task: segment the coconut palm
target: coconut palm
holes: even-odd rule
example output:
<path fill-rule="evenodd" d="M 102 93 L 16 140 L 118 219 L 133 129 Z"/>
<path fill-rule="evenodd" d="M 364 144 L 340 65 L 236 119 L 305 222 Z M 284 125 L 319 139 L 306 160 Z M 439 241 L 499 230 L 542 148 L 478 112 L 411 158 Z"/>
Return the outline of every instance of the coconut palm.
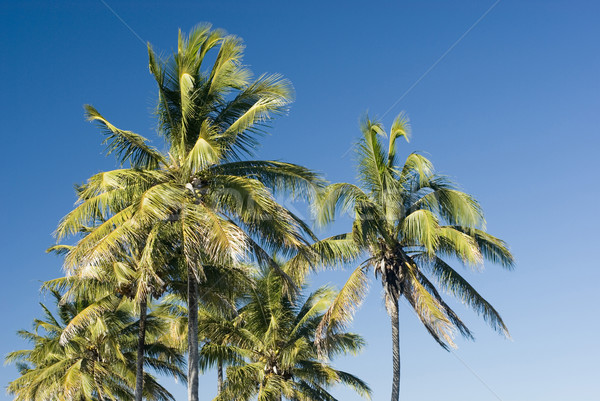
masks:
<path fill-rule="evenodd" d="M 255 266 L 242 263 L 226 267 L 205 265 L 203 270 L 206 277 L 205 281 L 199 283 L 199 300 L 200 322 L 199 338 L 202 345 L 199 357 L 201 371 L 215 367 L 217 371 L 217 384 L 218 394 L 222 393 L 224 382 L 224 367 L 238 361 L 231 352 L 215 353 L 214 349 L 228 349 L 216 347 L 226 345 L 221 337 L 217 338 L 213 337 L 210 332 L 203 329 L 206 319 L 233 320 L 239 316 L 239 307 L 243 304 L 244 296 L 252 292 L 255 285 Z M 326 267 L 347 262 L 356 256 L 358 250 L 351 240 L 329 238 L 316 242 L 297 254 L 280 267 L 279 273 L 283 273 L 285 278 L 293 277 L 293 282 L 297 284 L 304 282 L 308 273 L 319 267 Z M 177 277 L 169 279 L 172 288 L 171 293 L 163 298 L 160 306 L 167 309 L 166 315 L 172 316 L 169 342 L 174 344 L 187 342 L 187 321 L 188 311 L 185 305 L 185 282 Z M 298 287 L 285 285 L 281 290 L 288 292 L 293 296 Z"/>
<path fill-rule="evenodd" d="M 483 317 L 493 329 L 508 336 L 508 331 L 498 312 L 449 264 L 453 260 L 471 266 L 481 266 L 484 259 L 508 268 L 513 267 L 513 257 L 503 241 L 487 233 L 482 209 L 474 198 L 459 190 L 451 180 L 434 172 L 431 162 L 421 155 L 412 152 L 402 165 L 396 153 L 396 140 L 401 137 L 408 139 L 410 126 L 405 114 L 401 114 L 395 119 L 388 136 L 380 123 L 365 118 L 361 125 L 362 137 L 356 146 L 360 186 L 346 183 L 331 184 L 323 193 L 320 215 L 321 222 L 332 221 L 336 208 L 353 215 L 352 232 L 339 237 L 353 240 L 369 257 L 352 272 L 319 328 L 318 337 L 326 336 L 329 330 L 338 329 L 349 322 L 356 307 L 365 295 L 368 281 L 367 270 L 372 269 L 383 285 L 386 308 L 392 321 L 393 371 L 392 401 L 399 400 L 400 368 L 398 306 L 402 297 L 407 301 L 432 337 L 444 348 L 454 347 L 453 334 L 457 331 L 466 338 L 473 338 L 471 332 L 441 297 L 438 288 L 448 291 Z M 387 143 L 381 140 L 387 136 Z"/>
<path fill-rule="evenodd" d="M 250 291 L 254 284 L 251 275 L 253 270 L 253 266 L 245 264 L 240 264 L 236 266 L 224 268 L 212 268 L 207 274 L 216 276 L 211 280 L 207 278 L 206 283 L 213 283 L 210 287 L 205 284 L 200 286 L 200 291 L 202 294 L 202 299 L 200 303 L 200 316 L 211 315 L 216 315 L 225 320 L 231 320 L 238 316 L 239 301 L 245 292 Z M 224 375 L 224 368 L 231 360 L 218 355 L 214 359 L 212 354 L 203 352 L 207 347 L 210 348 L 214 343 L 208 335 L 200 329 L 199 335 L 204 345 L 200 350 L 200 366 L 203 371 L 209 368 L 216 368 L 217 372 L 217 393 L 219 394 L 223 391 Z M 198 326 L 202 326 L 201 321 Z"/>
<path fill-rule="evenodd" d="M 254 286 L 247 293 L 237 316 L 231 318 L 206 310 L 201 311 L 201 330 L 212 340 L 204 345 L 202 352 L 206 359 L 229 361 L 226 380 L 216 400 L 244 400 L 257 399 L 261 401 L 286 399 L 295 400 L 336 400 L 328 391 L 329 387 L 340 383 L 350 387 L 363 396 L 370 397 L 370 389 L 363 381 L 351 374 L 335 369 L 330 362 L 336 355 L 359 352 L 364 344 L 363 339 L 358 335 L 341 331 L 329 332 L 327 336 L 327 346 L 319 352 L 314 340 L 315 330 L 336 293 L 327 287 L 321 287 L 304 299 L 299 292 L 290 293 L 285 291 L 284 280 L 279 272 L 271 269 L 262 271 L 255 280 Z"/>
<path fill-rule="evenodd" d="M 220 316 L 224 319 L 230 319 L 237 315 L 238 300 L 252 285 L 252 278 L 250 274 L 253 270 L 253 266 L 245 264 L 224 267 L 205 265 L 203 270 L 206 277 L 205 281 L 199 283 L 199 304 L 200 316 L 208 313 Z M 186 282 L 175 277 L 171 280 L 172 291 L 161 300 L 160 307 L 166 310 L 165 314 L 172 317 L 170 322 L 171 326 L 168 334 L 169 342 L 184 348 L 187 341 L 187 318 L 189 313 L 185 304 L 186 294 Z M 200 371 L 204 371 L 216 367 L 217 371 L 217 388 L 220 393 L 223 383 L 223 367 L 228 361 L 218 358 L 214 359 L 209 355 L 204 354 L 201 347 L 199 358 Z M 210 343 L 211 339 L 207 337 L 205 333 L 199 330 L 199 339 L 202 344 Z"/>
<path fill-rule="evenodd" d="M 242 158 L 253 154 L 260 136 L 273 116 L 284 112 L 291 99 L 291 85 L 279 75 L 263 75 L 255 80 L 242 64 L 243 45 L 239 38 L 204 25 L 196 28 L 185 38 L 180 32 L 177 52 L 170 59 L 160 60 L 149 46 L 150 70 L 158 85 L 158 130 L 165 143 L 164 153 L 149 145 L 147 139 L 135 133 L 117 128 L 91 106 L 85 106 L 88 120 L 97 122 L 107 135 L 107 151 L 117 155 L 124 168 L 100 173 L 90 178 L 78 191 L 78 205 L 61 222 L 57 230 L 58 239 L 79 234 L 82 227 L 94 227 L 90 233 L 81 238 L 65 258 L 66 271 L 119 261 L 120 255 L 144 243 L 144 250 L 136 265 L 142 278 L 135 294 L 138 300 L 144 299 L 161 281 L 163 264 L 156 264 L 151 256 L 159 246 L 176 259 L 170 266 L 186 277 L 188 311 L 188 399 L 198 401 L 198 334 L 197 330 L 198 284 L 205 280 L 203 265 L 231 266 L 250 254 L 258 263 L 275 265 L 270 257 L 271 252 L 289 253 L 303 247 L 310 252 L 302 235 L 311 234 L 305 224 L 276 202 L 274 195 L 282 191 L 295 195 L 310 196 L 321 182 L 314 173 L 300 166 L 276 161 L 247 161 Z M 205 70 L 206 54 L 216 49 L 215 61 Z"/>
<path fill-rule="evenodd" d="M 43 304 L 44 318 L 34 320 L 34 331 L 20 331 L 19 336 L 33 343 L 33 349 L 12 352 L 6 357 L 7 362 L 16 363 L 22 376 L 10 383 L 7 390 L 15 396 L 15 401 L 57 400 L 64 401 L 133 400 L 136 380 L 135 358 L 139 322 L 133 313 L 134 304 L 113 297 L 114 308 L 106 310 L 64 343 L 60 341 L 65 329 L 70 321 L 89 306 L 89 302 L 82 298 L 67 303 L 59 292 L 52 292 L 57 308 L 56 316 Z M 147 321 L 148 345 L 144 361 L 147 366 L 161 372 L 185 379 L 182 369 L 183 358 L 171 348 L 157 341 L 155 333 L 161 330 L 161 321 L 150 314 Z M 147 373 L 144 376 L 143 396 L 149 400 L 174 400 L 171 394 L 156 381 L 155 377 Z"/>
<path fill-rule="evenodd" d="M 151 276 L 148 275 L 148 267 L 164 266 L 168 264 L 168 255 L 164 255 L 165 248 L 153 246 L 161 239 L 156 234 L 143 244 L 130 244 L 128 248 L 120 251 L 118 256 L 111 261 L 99 261 L 92 265 L 78 265 L 71 269 L 68 276 L 57 279 L 44 283 L 43 288 L 64 292 L 64 299 L 74 299 L 83 298 L 91 300 L 90 304 L 69 322 L 62 334 L 60 340 L 61 344 L 66 343 L 76 332 L 92 322 L 108 309 L 112 308 L 116 296 L 123 301 L 131 300 L 135 302 L 136 308 L 135 312 L 139 314 L 139 324 L 136 369 L 135 401 L 141 401 L 143 397 L 144 357 L 148 302 L 159 298 L 165 290 L 165 280 L 158 275 L 163 273 L 163 269 L 153 269 L 155 273 Z M 48 251 L 60 254 L 67 254 L 76 248 L 72 246 L 59 245 L 51 247 Z M 93 227 L 84 230 L 84 235 L 93 231 Z"/>

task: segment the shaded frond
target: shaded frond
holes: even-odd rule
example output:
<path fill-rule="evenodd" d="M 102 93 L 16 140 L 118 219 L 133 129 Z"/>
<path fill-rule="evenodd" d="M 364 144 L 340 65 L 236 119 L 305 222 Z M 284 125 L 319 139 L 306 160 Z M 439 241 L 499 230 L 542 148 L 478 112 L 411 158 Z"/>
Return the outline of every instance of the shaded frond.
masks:
<path fill-rule="evenodd" d="M 130 162 L 131 166 L 135 168 L 143 168 L 152 169 L 156 168 L 161 164 L 165 164 L 162 154 L 154 148 L 146 144 L 148 140 L 141 136 L 130 131 L 124 131 L 119 129 L 107 121 L 95 108 L 90 105 L 85 105 L 87 121 L 94 121 L 99 123 L 101 127 L 105 129 L 107 136 L 104 142 L 107 146 L 107 154 L 115 153 L 120 163 Z"/>

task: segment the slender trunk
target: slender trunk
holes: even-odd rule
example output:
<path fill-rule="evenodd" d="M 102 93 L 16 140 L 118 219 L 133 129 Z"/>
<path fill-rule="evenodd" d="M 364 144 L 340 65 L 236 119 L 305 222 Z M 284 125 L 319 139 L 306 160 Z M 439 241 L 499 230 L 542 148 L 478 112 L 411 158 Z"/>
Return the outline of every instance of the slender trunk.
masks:
<path fill-rule="evenodd" d="M 223 365 L 222 361 L 219 360 L 217 365 L 217 369 L 218 393 L 219 395 L 222 391 L 223 387 Z"/>
<path fill-rule="evenodd" d="M 135 401 L 143 401 L 143 387 L 144 363 L 146 326 L 147 308 L 147 302 L 145 298 L 139 304 L 140 308 L 139 325 L 138 344 L 137 349 L 136 374 Z"/>
<path fill-rule="evenodd" d="M 188 272 L 188 401 L 199 401 L 199 369 L 198 336 L 198 284 L 195 275 L 190 269 Z"/>
<path fill-rule="evenodd" d="M 393 349 L 393 379 L 391 401 L 399 401 L 400 379 L 400 355 L 399 332 L 399 323 L 398 300 L 392 301 L 391 310 L 392 335 Z"/>

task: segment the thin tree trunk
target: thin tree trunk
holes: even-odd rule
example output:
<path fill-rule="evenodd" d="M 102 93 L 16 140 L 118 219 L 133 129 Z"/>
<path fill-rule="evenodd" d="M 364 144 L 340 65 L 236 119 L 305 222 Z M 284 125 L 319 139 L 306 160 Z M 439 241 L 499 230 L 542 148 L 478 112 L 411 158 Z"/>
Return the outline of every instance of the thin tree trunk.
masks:
<path fill-rule="evenodd" d="M 198 284 L 194 273 L 189 268 L 188 273 L 188 401 L 199 401 L 199 369 L 198 336 Z"/>
<path fill-rule="evenodd" d="M 139 304 L 140 308 L 139 325 L 138 344 L 137 349 L 136 374 L 135 401 L 143 401 L 143 387 L 145 343 L 146 328 L 147 306 L 147 302 L 145 298 Z"/>
<path fill-rule="evenodd" d="M 392 331 L 393 353 L 393 377 L 391 401 L 399 401 L 400 379 L 400 364 L 399 329 L 399 321 L 398 300 L 391 301 L 391 315 Z"/>
<path fill-rule="evenodd" d="M 223 387 L 223 365 L 222 361 L 219 360 L 217 366 L 218 394 L 221 394 Z"/>

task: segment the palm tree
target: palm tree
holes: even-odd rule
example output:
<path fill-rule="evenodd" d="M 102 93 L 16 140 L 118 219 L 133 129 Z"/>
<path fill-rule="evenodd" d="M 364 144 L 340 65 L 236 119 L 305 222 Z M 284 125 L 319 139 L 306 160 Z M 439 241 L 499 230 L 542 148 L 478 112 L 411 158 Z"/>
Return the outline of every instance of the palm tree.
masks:
<path fill-rule="evenodd" d="M 9 383 L 8 391 L 15 396 L 16 401 L 54 400 L 71 401 L 133 400 L 136 380 L 135 357 L 139 322 L 133 313 L 134 303 L 124 302 L 114 297 L 112 301 L 115 308 L 107 309 L 74 335 L 66 343 L 60 342 L 65 330 L 71 321 L 90 305 L 89 301 L 82 298 L 67 303 L 59 292 L 52 291 L 57 309 L 57 317 L 42 303 L 45 317 L 34 321 L 34 331 L 20 331 L 19 336 L 33 343 L 33 349 L 12 352 L 6 357 L 7 362 L 16 363 L 22 376 Z M 171 348 L 156 340 L 156 333 L 161 331 L 161 321 L 150 314 L 147 321 L 148 341 L 149 347 L 145 356 L 145 364 L 161 372 L 185 379 L 181 366 L 184 362 L 182 357 Z M 171 394 L 157 382 L 153 376 L 146 373 L 144 377 L 144 397 L 149 400 L 174 400 Z"/>
<path fill-rule="evenodd" d="M 253 266 L 246 264 L 239 264 L 235 266 L 224 268 L 213 267 L 206 271 L 207 275 L 206 283 L 212 283 L 209 287 L 205 284 L 200 286 L 200 291 L 203 295 L 200 304 L 200 316 L 210 315 L 217 316 L 225 320 L 231 320 L 239 316 L 238 305 L 239 301 L 243 294 L 253 288 L 254 284 L 251 275 L 253 271 Z M 204 344 L 200 351 L 200 365 L 202 370 L 215 367 L 217 371 L 217 394 L 222 393 L 224 382 L 224 367 L 232 360 L 218 355 L 214 359 L 211 353 L 205 353 L 204 350 L 208 349 L 216 343 L 200 329 L 199 334 Z M 211 274 L 213 279 L 207 279 Z M 202 326 L 201 321 L 198 326 Z"/>
<path fill-rule="evenodd" d="M 243 304 L 245 295 L 253 291 L 255 284 L 255 265 L 241 263 L 228 267 L 205 265 L 203 270 L 206 280 L 199 284 L 199 316 L 199 338 L 203 344 L 200 349 L 199 358 L 201 371 L 216 367 L 218 395 L 224 389 L 224 366 L 237 363 L 238 359 L 232 352 L 214 353 L 215 349 L 228 350 L 222 337 L 215 338 L 206 327 L 207 318 L 211 321 L 218 319 L 225 321 L 239 318 L 239 307 Z M 304 282 L 308 273 L 318 267 L 326 267 L 347 262 L 356 256 L 357 251 L 353 242 L 343 239 L 328 238 L 317 242 L 297 254 L 280 267 L 279 273 L 285 272 L 285 284 L 281 290 L 292 293 L 297 290 L 296 286 Z M 171 284 L 171 292 L 161 300 L 161 307 L 167 310 L 165 315 L 171 316 L 171 326 L 168 343 L 182 344 L 187 341 L 187 318 L 189 314 L 185 304 L 186 295 L 185 282 L 178 277 L 173 277 L 168 280 Z M 287 284 L 289 277 L 293 278 L 294 287 Z"/>
<path fill-rule="evenodd" d="M 204 345 L 202 352 L 207 359 L 229 361 L 231 365 L 227 369 L 227 378 L 220 393 L 215 400 L 243 400 L 276 401 L 284 398 L 292 400 L 336 400 L 328 391 L 329 386 L 339 383 L 349 386 L 363 396 L 370 397 L 370 389 L 363 381 L 351 374 L 335 369 L 328 361 L 340 354 L 359 352 L 364 344 L 363 339 L 358 335 L 341 331 L 329 332 L 326 339 L 327 346 L 319 351 L 314 341 L 314 333 L 328 306 L 336 294 L 328 287 L 321 287 L 304 299 L 299 292 L 290 293 L 285 290 L 285 281 L 278 271 L 264 269 L 255 280 L 254 286 L 249 288 L 238 315 L 231 319 L 207 310 L 201 311 L 201 330 L 212 340 Z"/>
<path fill-rule="evenodd" d="M 252 80 L 249 70 L 242 65 L 243 44 L 239 38 L 202 24 L 185 37 L 180 32 L 177 52 L 168 60 L 160 60 L 149 47 L 150 70 L 158 85 L 159 97 L 157 112 L 159 134 L 165 139 L 166 151 L 160 152 L 140 135 L 114 127 L 92 106 L 86 106 L 87 119 L 97 122 L 107 135 L 107 152 L 116 154 L 125 168 L 100 173 L 90 178 L 78 191 L 78 206 L 59 223 L 57 239 L 78 234 L 82 227 L 94 227 L 65 257 L 66 270 L 82 266 L 91 266 L 118 261 L 120 255 L 138 244 L 144 244 L 145 253 L 152 256 L 159 247 L 178 260 L 168 264 L 186 277 L 188 311 L 188 399 L 198 401 L 198 333 L 197 328 L 198 284 L 205 280 L 203 265 L 232 266 L 250 253 L 259 264 L 276 266 L 270 257 L 270 252 L 288 253 L 306 245 L 303 234 L 311 235 L 305 224 L 275 201 L 274 194 L 281 191 L 309 197 L 322 182 L 314 173 L 300 166 L 276 161 L 244 161 L 242 157 L 252 155 L 257 145 L 257 137 L 262 134 L 272 116 L 284 112 L 291 99 L 291 85 L 278 75 L 264 75 Z M 157 271 L 165 266 L 153 264 L 153 258 L 141 256 L 136 263 L 145 284 L 139 287 L 138 300 L 143 298 L 162 275 Z M 207 55 L 213 48 L 218 52 L 209 70 L 203 70 Z"/>
<path fill-rule="evenodd" d="M 116 295 L 127 300 L 135 301 L 136 311 L 139 315 L 139 324 L 136 367 L 135 401 L 143 401 L 144 356 L 148 302 L 160 298 L 165 289 L 165 281 L 160 276 L 164 269 L 156 269 L 156 265 L 163 267 L 168 264 L 168 256 L 164 254 L 164 248 L 153 246 L 161 239 L 156 235 L 150 235 L 150 241 L 140 244 L 132 244 L 126 249 L 121 250 L 118 256 L 112 261 L 99 261 L 92 265 L 79 265 L 70 270 L 67 277 L 57 279 L 44 283 L 43 288 L 58 291 L 64 291 L 64 299 L 72 299 L 85 298 L 92 301 L 89 305 L 70 321 L 60 337 L 61 344 L 65 343 L 80 329 L 90 323 L 109 308 L 113 307 L 113 302 Z M 59 254 L 67 254 L 76 248 L 66 245 L 56 245 L 47 250 Z M 147 268 L 153 268 L 154 274 L 149 276 Z M 88 227 L 83 233 L 85 235 L 94 230 Z M 97 216 L 102 222 L 107 219 L 103 216 Z"/>
<path fill-rule="evenodd" d="M 443 300 L 434 282 L 480 314 L 496 330 L 508 336 L 508 331 L 499 314 L 449 263 L 448 259 L 457 260 L 466 265 L 481 266 L 484 259 L 511 269 L 514 258 L 503 241 L 487 233 L 482 209 L 474 198 L 458 190 L 456 185 L 446 177 L 434 173 L 432 163 L 421 155 L 412 152 L 402 166 L 396 154 L 396 139 L 400 137 L 409 138 L 409 121 L 403 113 L 395 119 L 388 136 L 380 123 L 365 118 L 361 125 L 362 137 L 356 146 L 360 186 L 344 183 L 332 184 L 323 193 L 320 217 L 322 223 L 332 221 L 336 208 L 353 214 L 352 232 L 339 237 L 353 240 L 369 257 L 354 270 L 321 324 L 317 337 L 326 336 L 329 330 L 338 329 L 349 322 L 356 307 L 364 297 L 367 285 L 367 271 L 372 268 L 381 281 L 384 290 L 385 304 L 392 321 L 393 371 L 392 401 L 399 400 L 400 368 L 398 307 L 400 298 L 404 297 L 433 338 L 444 348 L 455 347 L 452 339 L 455 331 L 472 340 L 472 334 L 455 313 Z M 389 143 L 382 143 L 381 138 L 387 137 Z"/>
<path fill-rule="evenodd" d="M 210 314 L 219 316 L 224 319 L 231 319 L 238 315 L 238 300 L 253 284 L 251 273 L 255 267 L 241 263 L 237 265 L 224 267 L 205 265 L 203 271 L 206 277 L 205 281 L 199 283 L 199 310 L 200 315 Z M 172 287 L 171 293 L 163 297 L 160 307 L 165 310 L 165 314 L 171 317 L 171 326 L 168 336 L 170 344 L 180 344 L 180 347 L 187 342 L 187 318 L 189 313 L 185 304 L 186 296 L 185 280 L 175 277 L 170 280 Z M 205 344 L 200 348 L 199 359 L 199 365 L 202 372 L 210 368 L 217 368 L 217 388 L 220 393 L 223 383 L 223 367 L 229 360 L 218 358 L 213 358 L 211 354 L 202 353 L 205 345 L 211 343 L 211 339 L 200 329 L 199 334 L 200 343 Z"/>

